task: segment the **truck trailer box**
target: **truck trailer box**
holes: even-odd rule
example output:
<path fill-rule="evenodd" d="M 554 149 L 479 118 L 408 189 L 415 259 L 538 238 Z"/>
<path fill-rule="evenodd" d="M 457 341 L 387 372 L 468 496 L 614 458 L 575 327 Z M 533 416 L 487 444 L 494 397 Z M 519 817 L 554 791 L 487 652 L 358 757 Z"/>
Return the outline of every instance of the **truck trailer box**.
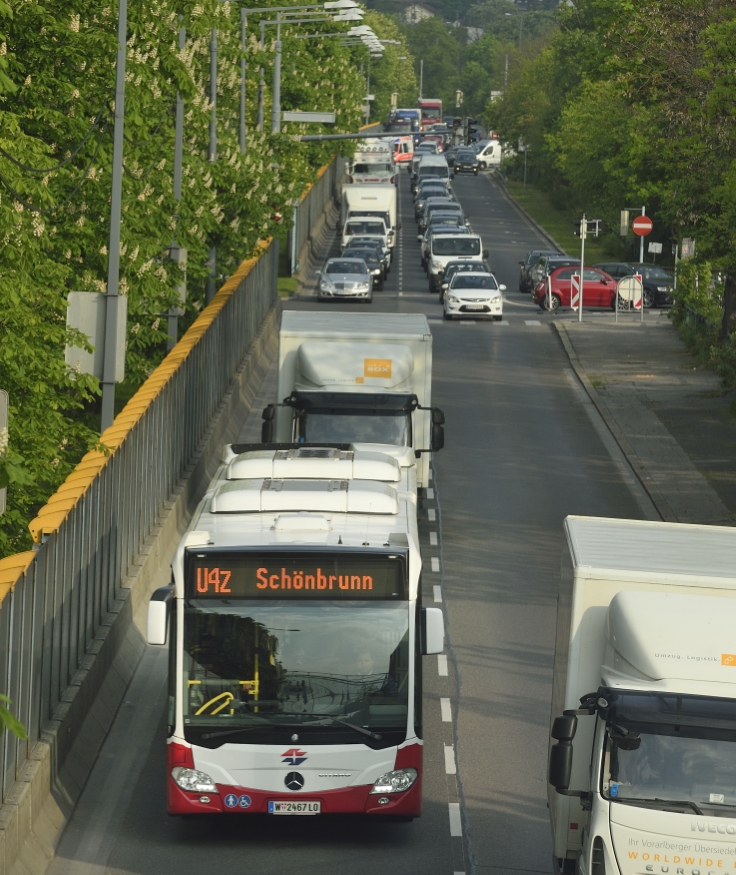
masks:
<path fill-rule="evenodd" d="M 610 722 L 615 718 L 612 703 L 635 700 L 659 703 L 650 707 L 666 710 L 668 702 L 694 702 L 707 713 L 736 714 L 736 528 L 569 516 L 564 523 L 565 541 L 561 563 L 550 728 L 560 714 L 579 710 L 572 739 L 555 734 L 573 747 L 569 786 L 561 791 L 547 784 L 554 852 L 561 872 L 589 872 L 601 863 L 609 873 L 665 872 L 653 855 L 657 848 L 681 846 L 683 864 L 689 847 L 698 870 L 694 840 L 715 821 L 730 843 L 721 856 L 732 870 L 736 856 L 736 797 L 727 815 L 719 808 L 716 818 L 696 815 L 698 807 L 724 798 L 714 778 L 712 790 L 701 799 L 679 802 L 680 808 L 667 808 L 658 797 L 673 798 L 666 781 L 637 807 L 635 799 L 645 791 L 630 782 L 614 786 L 606 776 L 606 756 L 611 757 L 611 727 L 625 737 L 627 731 Z M 708 718 L 704 725 L 730 726 L 736 756 L 736 720 Z M 658 780 L 653 757 L 648 766 L 653 787 Z M 641 719 L 642 712 L 629 711 L 629 719 Z M 703 856 L 701 872 L 709 871 Z M 708 858 L 718 856 L 715 846 Z"/>
<path fill-rule="evenodd" d="M 278 400 L 282 402 L 295 391 L 355 394 L 357 406 L 368 395 L 388 398 L 415 395 L 421 407 L 431 407 L 432 337 L 425 314 L 408 314 L 328 313 L 312 311 L 283 311 L 279 342 Z M 412 450 L 429 449 L 431 437 L 431 411 L 417 409 L 412 412 Z M 276 441 L 292 441 L 292 409 L 280 407 L 276 415 Z M 429 453 L 422 453 L 416 461 L 418 486 L 427 487 L 429 479 Z"/>
<path fill-rule="evenodd" d="M 397 187 L 392 184 L 371 185 L 367 184 L 345 184 L 342 189 L 341 224 L 344 226 L 351 214 L 357 216 L 373 216 L 384 219 L 391 232 L 391 246 L 395 245 L 397 234 Z"/>

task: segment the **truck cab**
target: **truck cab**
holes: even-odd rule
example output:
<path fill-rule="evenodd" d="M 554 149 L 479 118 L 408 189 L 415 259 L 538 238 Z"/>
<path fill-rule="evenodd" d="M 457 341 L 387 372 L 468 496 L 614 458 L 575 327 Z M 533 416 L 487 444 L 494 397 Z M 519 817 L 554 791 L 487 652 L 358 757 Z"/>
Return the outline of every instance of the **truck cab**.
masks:
<path fill-rule="evenodd" d="M 263 412 L 262 440 L 266 443 L 349 443 L 362 450 L 377 449 L 398 459 L 416 459 L 418 485 L 425 488 L 429 482 L 429 452 L 441 449 L 444 442 L 444 417 L 441 411 L 431 406 L 431 377 L 432 347 L 429 327 L 423 314 L 370 315 L 285 311 L 283 315 L 279 343 L 278 403 L 269 405 Z"/>
<path fill-rule="evenodd" d="M 572 517 L 565 521 L 567 544 L 563 555 L 553 687 L 548 796 L 556 872 L 595 875 L 704 875 L 733 869 L 736 855 L 736 680 L 731 670 L 736 664 L 733 630 L 736 626 L 736 531 L 729 528 Z"/>

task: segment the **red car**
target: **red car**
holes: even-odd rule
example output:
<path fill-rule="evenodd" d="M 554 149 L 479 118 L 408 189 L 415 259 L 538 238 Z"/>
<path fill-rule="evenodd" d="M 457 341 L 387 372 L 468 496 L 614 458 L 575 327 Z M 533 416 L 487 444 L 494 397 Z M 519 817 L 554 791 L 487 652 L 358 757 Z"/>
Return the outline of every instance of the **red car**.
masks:
<path fill-rule="evenodd" d="M 601 270 L 585 267 L 584 272 L 583 299 L 583 307 L 608 307 L 615 308 L 615 298 L 617 286 L 616 280 Z M 571 283 L 573 275 L 579 273 L 579 267 L 563 267 L 555 269 L 550 275 L 551 289 L 551 310 L 556 311 L 560 306 L 571 307 Z M 543 279 L 535 288 L 533 299 L 544 310 L 549 308 L 548 297 L 547 280 Z"/>

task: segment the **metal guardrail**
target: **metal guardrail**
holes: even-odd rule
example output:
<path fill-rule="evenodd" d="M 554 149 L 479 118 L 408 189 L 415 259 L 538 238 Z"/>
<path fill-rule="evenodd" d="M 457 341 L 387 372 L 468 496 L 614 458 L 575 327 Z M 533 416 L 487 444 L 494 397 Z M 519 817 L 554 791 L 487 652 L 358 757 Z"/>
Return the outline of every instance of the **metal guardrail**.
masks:
<path fill-rule="evenodd" d="M 686 304 L 684 305 L 685 313 L 685 322 L 691 327 L 696 329 L 700 326 L 705 326 L 717 331 L 720 331 L 721 325 L 710 320 L 702 314 Z"/>
<path fill-rule="evenodd" d="M 245 261 L 100 438 L 110 452 L 89 452 L 29 526 L 38 548 L 0 561 L 0 689 L 12 699 L 12 710 L 27 728 L 28 740 L 19 740 L 6 731 L 0 738 L 0 787 L 3 803 L 48 720 L 62 718 L 75 676 L 94 647 L 95 637 L 107 620 L 118 591 L 174 490 L 184 476 L 235 373 L 276 298 L 278 243 L 267 241 L 258 256 Z"/>

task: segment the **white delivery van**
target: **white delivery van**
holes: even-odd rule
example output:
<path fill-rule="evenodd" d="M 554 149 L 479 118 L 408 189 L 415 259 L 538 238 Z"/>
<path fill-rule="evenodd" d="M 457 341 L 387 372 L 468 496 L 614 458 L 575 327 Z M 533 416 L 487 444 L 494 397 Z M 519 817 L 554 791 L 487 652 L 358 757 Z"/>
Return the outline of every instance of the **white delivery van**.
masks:
<path fill-rule="evenodd" d="M 397 187 L 389 184 L 375 185 L 359 184 L 361 185 L 344 185 L 342 190 L 341 221 L 343 227 L 350 218 L 377 218 L 383 220 L 388 229 L 388 241 L 390 246 L 395 246 L 397 235 Z"/>
<path fill-rule="evenodd" d="M 480 236 L 475 234 L 448 233 L 444 234 L 431 235 L 429 239 L 429 246 L 426 260 L 428 265 L 429 289 L 431 293 L 437 293 L 440 287 L 445 266 L 450 261 L 472 261 L 488 258 L 488 250 L 483 250 Z"/>
<path fill-rule="evenodd" d="M 481 170 L 500 165 L 502 157 L 502 147 L 499 141 L 491 140 L 483 145 L 481 149 L 477 152 L 478 165 Z"/>
<path fill-rule="evenodd" d="M 442 155 L 430 155 L 424 154 L 417 159 L 416 155 L 412 162 L 413 178 L 417 181 L 426 177 L 435 177 L 444 180 L 449 186 L 449 181 L 453 176 L 452 172 L 447 163 L 446 158 Z"/>
<path fill-rule="evenodd" d="M 393 143 L 376 138 L 366 139 L 366 140 L 358 145 L 350 165 L 349 178 L 350 183 L 369 184 L 394 184 L 396 180 L 396 171 L 393 152 Z"/>
<path fill-rule="evenodd" d="M 736 868 L 736 528 L 577 517 L 565 519 L 553 679 L 548 797 L 557 872 L 615 875 L 708 875 Z"/>
<path fill-rule="evenodd" d="M 400 458 L 417 456 L 417 479 L 419 487 L 427 487 L 429 480 L 428 452 L 442 448 L 444 415 L 438 409 L 431 407 L 432 337 L 425 314 L 350 314 L 303 311 L 285 311 L 282 316 L 279 344 L 278 402 L 264 409 L 263 443 L 308 443 L 337 442 L 351 444 L 356 449 L 374 449 Z"/>

